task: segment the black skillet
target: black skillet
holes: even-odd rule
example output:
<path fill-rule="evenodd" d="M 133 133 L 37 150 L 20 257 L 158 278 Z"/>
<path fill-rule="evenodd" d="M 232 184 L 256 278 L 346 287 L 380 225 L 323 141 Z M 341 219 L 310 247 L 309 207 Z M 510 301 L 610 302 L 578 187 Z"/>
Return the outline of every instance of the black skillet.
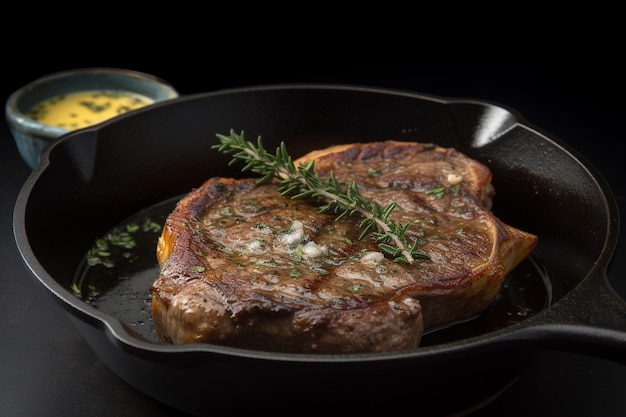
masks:
<path fill-rule="evenodd" d="M 20 193 L 14 209 L 14 232 L 18 249 L 28 269 L 66 311 L 93 350 L 121 378 L 153 398 L 194 415 L 212 414 L 218 409 L 235 409 L 252 404 L 259 408 L 292 407 L 296 410 L 333 407 L 354 409 L 403 403 L 430 409 L 433 415 L 459 415 L 488 401 L 510 385 L 538 347 L 584 353 L 626 363 L 626 304 L 612 289 L 605 274 L 617 243 L 619 224 L 617 204 L 609 187 L 597 171 L 565 144 L 529 125 L 513 110 L 482 101 L 442 98 L 395 90 L 333 85 L 279 85 L 226 90 L 186 96 L 124 115 L 100 125 L 65 135 L 48 148 Z M 240 166 L 228 166 L 229 158 L 212 149 L 217 134 L 232 130 L 244 131 L 248 140 L 262 136 L 266 148 L 272 150 L 284 139 L 292 156 L 337 143 L 373 141 L 388 139 L 429 142 L 457 149 L 487 164 L 493 171 L 496 190 L 493 212 L 507 223 L 539 235 L 540 241 L 532 256 L 512 274 L 510 286 L 529 275 L 541 278 L 542 292 L 528 295 L 525 301 L 536 308 L 527 317 L 457 337 L 436 339 L 416 350 L 381 354 L 319 356 L 251 351 L 208 345 L 167 346 L 150 337 L 149 316 L 141 326 L 128 320 L 128 303 L 109 303 L 104 307 L 79 297 L 72 291 L 86 254 L 96 239 L 131 217 L 165 201 L 174 201 L 211 176 L 241 176 Z M 147 263 L 155 263 L 151 247 Z"/>

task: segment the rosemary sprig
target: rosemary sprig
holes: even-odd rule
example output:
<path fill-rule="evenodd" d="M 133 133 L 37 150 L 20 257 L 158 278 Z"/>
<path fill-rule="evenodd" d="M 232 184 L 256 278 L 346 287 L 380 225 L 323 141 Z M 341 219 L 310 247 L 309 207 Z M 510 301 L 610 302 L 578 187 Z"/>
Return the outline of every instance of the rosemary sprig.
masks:
<path fill-rule="evenodd" d="M 239 161 L 245 162 L 242 172 L 252 172 L 259 175 L 257 184 L 278 180 L 278 190 L 281 195 L 291 195 L 293 199 L 317 198 L 327 202 L 319 208 L 319 212 L 332 212 L 337 214 L 336 221 L 358 212 L 363 218 L 359 226 L 362 230 L 359 240 L 371 234 L 381 250 L 395 261 L 412 264 L 417 259 L 429 259 L 428 255 L 417 250 L 418 243 L 416 239 L 411 245 L 406 238 L 407 224 L 398 224 L 390 220 L 390 215 L 397 206 L 395 202 L 383 207 L 364 198 L 357 187 L 356 182 L 346 183 L 339 182 L 331 171 L 328 178 L 322 178 L 314 170 L 314 160 L 296 167 L 283 141 L 273 154 L 266 151 L 259 136 L 256 144 L 245 140 L 243 131 L 238 135 L 231 128 L 229 136 L 216 134 L 221 143 L 211 147 L 223 153 L 233 155 L 229 166 Z"/>

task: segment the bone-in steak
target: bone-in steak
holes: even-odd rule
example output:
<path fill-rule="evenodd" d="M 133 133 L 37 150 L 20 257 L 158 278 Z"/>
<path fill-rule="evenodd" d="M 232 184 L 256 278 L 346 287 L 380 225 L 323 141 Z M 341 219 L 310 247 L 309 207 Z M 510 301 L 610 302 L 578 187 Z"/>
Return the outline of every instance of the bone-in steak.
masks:
<path fill-rule="evenodd" d="M 490 210 L 493 193 L 490 169 L 454 149 L 425 144 L 389 141 L 343 145 L 307 154 L 295 163 L 315 159 L 316 171 L 325 176 L 332 170 L 339 182 L 356 181 L 363 196 L 384 206 L 394 201 L 399 204 L 390 217 L 396 223 L 409 224 L 407 238 L 419 241 L 419 249 L 430 257 L 407 265 L 387 259 L 369 236 L 359 241 L 361 217 L 352 215 L 335 222 L 335 214 L 320 214 L 318 201 L 295 200 L 279 194 L 275 183 L 256 185 L 256 179 L 211 178 L 181 199 L 166 221 L 156 252 L 161 271 L 152 286 L 152 311 L 157 333 L 164 342 L 178 344 L 203 342 L 258 350 L 312 353 L 380 352 L 419 347 L 423 331 L 470 319 L 485 310 L 494 299 L 506 275 L 534 249 L 538 237 L 501 222 Z"/>

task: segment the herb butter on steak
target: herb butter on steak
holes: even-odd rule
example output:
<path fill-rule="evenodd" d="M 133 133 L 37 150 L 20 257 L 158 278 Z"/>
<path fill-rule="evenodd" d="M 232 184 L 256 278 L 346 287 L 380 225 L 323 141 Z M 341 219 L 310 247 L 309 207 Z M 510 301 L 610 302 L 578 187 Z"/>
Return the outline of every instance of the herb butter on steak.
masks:
<path fill-rule="evenodd" d="M 161 271 L 151 287 L 153 318 L 158 336 L 163 342 L 178 344 L 202 342 L 257 350 L 303 353 L 363 353 L 418 348 L 424 331 L 471 319 L 490 306 L 507 274 L 534 250 L 538 237 L 501 222 L 490 210 L 493 194 L 489 168 L 453 149 L 420 143 L 386 141 L 342 145 L 306 154 L 294 163 L 315 160 L 315 169 L 323 178 L 332 171 L 339 182 L 356 182 L 362 195 L 384 207 L 395 201 L 398 205 L 390 217 L 396 223 L 410 224 L 406 234 L 409 241 L 419 240 L 419 247 L 430 259 L 400 264 L 384 256 L 370 236 L 359 241 L 361 216 L 355 215 L 335 221 L 336 214 L 321 214 L 318 210 L 322 202 L 280 196 L 275 183 L 257 184 L 255 179 L 211 178 L 181 199 L 167 219 L 156 251 Z"/>

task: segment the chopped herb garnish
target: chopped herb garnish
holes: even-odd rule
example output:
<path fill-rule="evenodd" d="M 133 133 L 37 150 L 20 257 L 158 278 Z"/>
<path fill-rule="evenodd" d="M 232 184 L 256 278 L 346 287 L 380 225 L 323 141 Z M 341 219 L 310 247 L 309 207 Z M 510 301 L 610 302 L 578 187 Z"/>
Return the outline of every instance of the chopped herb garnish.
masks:
<path fill-rule="evenodd" d="M 354 293 L 355 293 L 361 290 L 363 286 L 362 284 L 356 284 L 352 286 L 351 285 L 350 290 Z"/>
<path fill-rule="evenodd" d="M 328 275 L 329 273 L 330 272 L 319 265 L 317 264 L 312 266 L 309 268 L 320 275 Z"/>
<path fill-rule="evenodd" d="M 426 194 L 432 195 L 437 198 L 442 198 L 445 192 L 445 188 L 443 187 L 435 187 L 437 188 L 433 188 L 427 191 Z"/>
<path fill-rule="evenodd" d="M 146 220 L 145 220 L 142 226 L 142 230 L 145 232 L 149 232 L 160 233 L 162 230 L 162 226 L 158 223 L 155 222 L 148 219 Z"/>
<path fill-rule="evenodd" d="M 110 268 L 115 265 L 112 259 L 113 251 L 114 247 L 125 249 L 132 249 L 136 247 L 137 243 L 133 236 L 136 232 L 140 231 L 157 233 L 161 231 L 161 225 L 147 219 L 141 226 L 136 223 L 130 223 L 123 228 L 117 227 L 113 229 L 103 237 L 96 239 L 93 246 L 88 251 L 86 257 L 87 263 L 89 267 L 100 265 Z M 134 257 L 132 253 L 128 251 L 121 252 L 121 257 L 127 259 L 133 259 Z"/>
<path fill-rule="evenodd" d="M 291 278 L 297 278 L 301 276 L 302 274 L 299 270 L 295 269 L 292 269 L 289 274 Z"/>
<path fill-rule="evenodd" d="M 79 295 L 81 294 L 81 290 L 80 289 L 76 283 L 72 283 L 70 287 L 73 292 L 77 295 Z"/>

